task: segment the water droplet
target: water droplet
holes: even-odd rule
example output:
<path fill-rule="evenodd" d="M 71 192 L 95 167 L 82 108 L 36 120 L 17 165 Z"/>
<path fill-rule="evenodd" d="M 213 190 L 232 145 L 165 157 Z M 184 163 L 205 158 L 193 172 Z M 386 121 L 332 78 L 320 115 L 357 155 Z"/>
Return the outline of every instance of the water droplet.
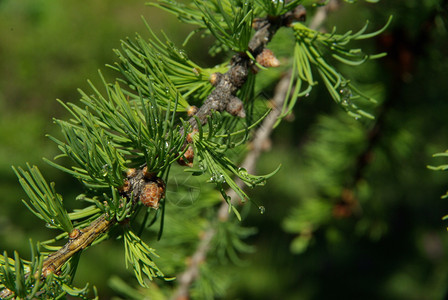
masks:
<path fill-rule="evenodd" d="M 221 174 L 213 174 L 209 180 L 210 182 L 219 183 L 224 183 L 226 182 L 225 177 Z"/>
<path fill-rule="evenodd" d="M 259 206 L 260 213 L 263 214 L 264 214 L 266 209 L 265 208 L 264 206 Z"/>
<path fill-rule="evenodd" d="M 109 172 L 110 166 L 107 164 L 106 164 L 102 166 L 102 173 L 104 174 L 102 174 L 105 178 L 108 174 L 108 170 Z"/>
<path fill-rule="evenodd" d="M 54 219 L 50 219 L 50 222 L 45 224 L 46 227 L 49 228 L 54 228 L 52 227 L 56 224 L 55 223 Z"/>
<path fill-rule="evenodd" d="M 197 78 L 198 77 L 200 76 L 200 69 L 199 69 L 195 67 L 193 69 L 192 67 L 193 72 Z"/>
<path fill-rule="evenodd" d="M 183 59 L 187 59 L 187 56 L 184 50 L 179 50 L 178 52 L 179 56 Z"/>
<path fill-rule="evenodd" d="M 226 182 L 225 178 L 222 174 L 217 177 L 218 182 L 222 183 L 226 183 Z"/>
<path fill-rule="evenodd" d="M 350 89 L 346 87 L 343 87 L 339 92 L 341 95 L 341 104 L 344 106 L 350 106 L 352 104 L 350 99 L 352 98 L 352 93 Z"/>
<path fill-rule="evenodd" d="M 244 168 L 240 168 L 242 167 L 238 168 L 238 174 L 242 176 L 244 176 L 248 175 L 248 171 Z"/>

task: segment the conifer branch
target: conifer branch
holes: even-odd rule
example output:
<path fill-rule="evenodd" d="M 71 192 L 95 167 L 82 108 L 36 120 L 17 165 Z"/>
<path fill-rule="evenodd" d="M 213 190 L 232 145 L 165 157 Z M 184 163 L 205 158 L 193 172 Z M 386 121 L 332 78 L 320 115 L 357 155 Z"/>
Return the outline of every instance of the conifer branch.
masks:
<path fill-rule="evenodd" d="M 298 6 L 293 10 L 277 17 L 268 17 L 254 21 L 253 26 L 257 31 L 250 41 L 248 47 L 248 52 L 235 54 L 232 59 L 229 70 L 225 74 L 215 73 L 212 83 L 215 87 L 206 100 L 189 122 L 193 130 L 198 128 L 197 119 L 203 126 L 214 111 L 220 112 L 226 111 L 235 116 L 245 117 L 245 114 L 242 101 L 236 97 L 236 93 L 245 83 L 249 74 L 253 69 L 255 64 L 252 59 L 262 54 L 266 45 L 281 26 L 288 26 L 294 21 L 301 20 L 304 16 L 304 10 L 303 6 Z M 57 273 L 61 268 L 73 255 L 87 247 L 101 235 L 109 230 L 118 221 L 114 216 L 109 220 L 106 212 L 84 229 L 74 229 L 69 235 L 69 241 L 61 248 L 47 257 L 44 261 L 41 276 L 45 278 L 53 273 Z M 133 169 L 128 172 L 124 185 L 120 189 L 121 193 L 134 204 L 145 195 L 145 188 L 151 183 L 157 181 L 154 173 L 149 172 L 146 164 L 139 169 Z M 197 252 L 192 265 L 197 265 L 207 253 L 208 245 L 215 233 L 211 231 L 205 235 L 202 250 Z M 150 203 L 150 207 L 158 208 L 158 202 Z M 181 127 L 180 132 L 183 137 L 185 127 Z M 243 180 L 239 179 L 240 189 L 244 184 Z M 159 185 L 164 188 L 164 182 Z M 223 204 L 224 209 L 228 204 Z M 104 209 L 108 210 L 106 205 Z"/>
<path fill-rule="evenodd" d="M 44 279 L 53 274 L 58 274 L 65 263 L 76 254 L 89 246 L 98 238 L 109 230 L 116 223 L 115 219 L 110 219 L 104 214 L 103 214 L 88 226 L 82 229 L 75 228 L 69 235 L 69 241 L 57 251 L 50 254 L 43 262 L 40 274 L 33 274 L 34 277 L 40 277 Z M 0 293 L 0 299 L 8 298 L 14 294 L 10 289 L 3 289 Z M 32 275 L 26 273 L 26 277 Z"/>
<path fill-rule="evenodd" d="M 251 149 L 247 154 L 240 166 L 244 168 L 250 173 L 254 173 L 258 159 L 262 152 L 266 150 L 271 135 L 275 127 L 276 123 L 282 112 L 282 108 L 286 100 L 287 95 L 292 74 L 289 72 L 280 79 L 281 80 L 277 83 L 271 105 L 273 109 L 263 121 L 262 125 L 255 131 L 253 140 L 251 142 Z M 188 267 L 178 277 L 179 284 L 171 297 L 172 300 L 188 299 L 189 289 L 199 276 L 200 265 L 204 262 L 210 249 L 210 244 L 217 232 L 215 226 L 211 227 L 203 234 L 196 250 L 192 255 Z M 330 5 L 330 9 L 325 6 L 319 8 L 311 21 L 312 26 L 310 28 L 315 30 L 319 28 L 326 19 L 328 11 L 336 8 Z M 217 218 L 219 222 L 226 222 L 230 216 L 227 203 L 224 200 L 217 211 Z M 231 204 L 236 205 L 238 201 L 237 193 L 232 189 L 230 189 L 225 193 L 232 199 Z M 240 188 L 245 188 L 244 182 L 237 178 L 235 181 Z M 305 17 L 305 12 L 302 7 L 300 10 L 300 18 Z M 264 207 L 260 206 L 260 212 L 263 212 Z"/>
<path fill-rule="evenodd" d="M 44 261 L 42 271 L 42 276 L 45 278 L 52 273 L 57 273 L 65 262 L 69 260 L 75 253 L 84 249 L 93 243 L 101 235 L 109 230 L 115 223 L 115 219 L 108 220 L 107 216 L 104 214 L 94 221 L 87 227 L 83 229 L 79 229 L 75 228 L 69 235 L 69 241 L 59 250 L 49 255 Z"/>
<path fill-rule="evenodd" d="M 198 278 L 200 265 L 206 258 L 213 239 L 218 235 L 218 225 L 228 220 L 231 207 L 239 218 L 238 211 L 234 208 L 239 198 L 243 202 L 249 198 L 242 189 L 246 186 L 261 185 L 276 172 L 263 176 L 252 176 L 257 161 L 278 121 L 291 110 L 298 98 L 305 92 L 300 88 L 301 80 L 314 86 L 309 61 L 321 67 L 324 82 L 334 94 L 339 87 L 342 76 L 324 61 L 318 52 L 305 52 L 316 41 L 326 46 L 334 37 L 316 33 L 295 22 L 303 20 L 306 12 L 299 0 L 282 2 L 258 1 L 268 14 L 265 18 L 253 19 L 254 7 L 247 1 L 237 9 L 229 8 L 237 16 L 229 15 L 217 0 L 215 13 L 205 1 L 196 0 L 197 12 L 191 14 L 193 23 L 201 22 L 223 45 L 237 52 L 232 58 L 227 73 L 216 72 L 224 68 L 201 69 L 190 61 L 168 41 L 167 47 L 151 32 L 153 39 L 148 44 L 138 35 L 136 43 L 123 42 L 123 54 L 117 50 L 120 61 L 114 68 L 125 75 L 126 90 L 117 83 L 108 85 L 103 78 L 107 94 L 106 98 L 92 85 L 95 95 L 90 96 L 82 92 L 82 102 L 86 107 L 82 108 L 74 104 L 62 104 L 75 117 L 69 121 L 55 120 L 61 127 L 66 141 L 50 138 L 58 144 L 63 156 L 71 158 L 76 164 L 70 168 L 48 161 L 52 165 L 79 179 L 94 196 L 90 199 L 83 195 L 82 199 L 95 204 L 81 217 L 62 208 L 62 198 L 54 191 L 41 193 L 41 185 L 35 185 L 37 170 L 30 178 L 25 171 L 16 172 L 30 197 L 34 208 L 28 206 L 38 217 L 65 232 L 54 240 L 70 237 L 64 246 L 47 247 L 55 251 L 43 259 L 40 271 L 26 270 L 26 277 L 35 277 L 51 283 L 54 273 L 60 280 L 74 261 L 73 275 L 81 251 L 96 241 L 116 224 L 129 219 L 138 214 L 141 207 L 157 210 L 161 202 L 163 211 L 161 221 L 163 226 L 165 184 L 171 165 L 176 161 L 192 167 L 195 155 L 200 167 L 192 171 L 195 175 L 211 173 L 211 181 L 217 185 L 225 200 L 218 209 L 216 221 L 203 235 L 187 269 L 179 277 L 179 286 L 174 295 L 176 299 L 186 297 L 193 282 Z M 252 96 L 254 85 L 249 76 L 264 67 L 276 66 L 280 63 L 266 47 L 281 26 L 290 26 L 297 37 L 293 69 L 279 81 L 272 104 L 273 110 L 242 130 L 231 132 L 235 128 L 224 122 L 220 112 L 226 112 L 241 118 L 247 117 L 242 100 L 236 95 Z M 145 279 L 164 275 L 150 258 L 156 252 L 129 229 L 124 236 L 127 263 L 131 264 L 140 285 L 147 286 Z M 225 154 L 228 149 L 247 142 L 249 130 L 262 121 L 262 125 L 255 133 L 251 149 L 240 168 Z M 346 56 L 338 58 L 346 63 L 360 64 L 367 58 L 357 61 L 358 56 L 341 47 L 335 49 Z M 197 90 L 201 99 L 207 98 L 197 111 L 186 99 Z M 356 35 L 335 35 L 342 44 L 362 35 L 364 28 Z M 0 297 L 20 296 L 19 292 L 8 290 L 5 285 Z M 55 224 L 49 213 L 52 207 L 61 208 Z M 304 54 L 308 53 L 307 70 L 297 67 Z M 187 122 L 178 119 L 178 114 L 187 111 L 190 118 Z M 230 138 L 245 133 L 241 141 L 235 142 Z M 77 228 L 73 229 L 72 220 L 85 219 L 75 224 Z M 24 277 L 16 267 L 19 280 Z M 340 102 L 342 95 L 332 95 Z M 214 13 L 223 15 L 222 22 Z M 156 213 L 152 225 L 160 214 Z M 251 37 L 252 26 L 256 33 Z M 147 225 L 145 216 L 142 228 Z M 210 84 L 206 79 L 211 73 Z M 317 38 L 309 39 L 313 33 Z M 21 263 L 17 255 L 16 264 Z M 67 284 L 61 280 L 60 286 Z M 300 48 L 299 39 L 304 46 Z"/>
<path fill-rule="evenodd" d="M 246 81 L 250 71 L 254 66 L 254 62 L 250 57 L 257 59 L 263 52 L 267 44 L 272 38 L 276 31 L 282 26 L 289 26 L 292 22 L 302 20 L 305 15 L 305 8 L 301 4 L 291 11 L 279 16 L 262 18 L 254 20 L 253 25 L 256 31 L 249 43 L 248 48 L 248 52 L 235 54 L 231 61 L 229 70 L 225 74 L 218 73 L 214 73 L 211 80 L 215 88 L 210 94 L 194 116 L 188 120 L 193 129 L 197 129 L 198 125 L 196 119 L 203 125 L 207 122 L 207 118 L 211 115 L 213 111 L 226 111 L 235 116 L 245 117 L 245 113 L 242 101 L 236 97 L 236 93 L 243 85 Z"/>

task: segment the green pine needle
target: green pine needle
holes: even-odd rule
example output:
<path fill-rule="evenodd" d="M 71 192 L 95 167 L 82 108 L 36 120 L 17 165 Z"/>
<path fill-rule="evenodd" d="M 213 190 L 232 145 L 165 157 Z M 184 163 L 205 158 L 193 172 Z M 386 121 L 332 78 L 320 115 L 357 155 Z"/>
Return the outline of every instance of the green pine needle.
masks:
<path fill-rule="evenodd" d="M 63 201 L 62 196 L 56 193 L 54 183 L 48 184 L 36 166 L 27 165 L 28 171 L 26 171 L 21 168 L 13 168 L 24 190 L 27 194 L 30 202 L 24 201 L 25 204 L 37 217 L 46 222 L 48 227 L 53 228 L 57 228 L 68 233 L 73 229 L 73 226 L 66 210 L 63 205 Z"/>
<path fill-rule="evenodd" d="M 152 256 L 158 257 L 153 248 L 151 248 L 145 243 L 129 229 L 127 229 L 124 234 L 125 257 L 126 261 L 126 268 L 130 265 L 133 267 L 134 273 L 140 285 L 144 287 L 148 287 L 148 284 L 145 279 L 151 280 L 155 277 L 164 277 L 164 275 L 154 262 Z"/>
<path fill-rule="evenodd" d="M 350 41 L 371 38 L 383 32 L 389 25 L 392 20 L 391 16 L 381 29 L 371 33 L 365 33 L 368 27 L 368 21 L 362 29 L 355 33 L 349 31 L 344 34 L 336 34 L 336 28 L 330 33 L 323 33 L 310 29 L 303 24 L 298 22 L 293 24 L 292 28 L 296 36 L 296 43 L 294 53 L 294 59 L 290 87 L 286 96 L 288 100 L 285 102 L 281 114 L 277 123 L 283 118 L 291 112 L 300 96 L 301 97 L 308 95 L 311 89 L 316 83 L 313 79 L 312 66 L 316 69 L 334 101 L 337 103 L 353 117 L 357 119 L 362 117 L 373 118 L 371 114 L 358 107 L 356 103 L 358 98 L 360 98 L 376 104 L 376 101 L 361 92 L 333 66 L 329 64 L 325 56 L 328 51 L 333 59 L 350 66 L 358 66 L 371 59 L 376 59 L 384 56 L 384 53 L 373 55 L 364 54 L 361 49 L 351 49 L 346 47 Z"/>

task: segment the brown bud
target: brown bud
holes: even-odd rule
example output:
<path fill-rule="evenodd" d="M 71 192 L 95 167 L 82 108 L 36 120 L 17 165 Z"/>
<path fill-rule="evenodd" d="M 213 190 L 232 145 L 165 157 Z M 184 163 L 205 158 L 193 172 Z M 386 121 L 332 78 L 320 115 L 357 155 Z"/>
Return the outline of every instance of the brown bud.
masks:
<path fill-rule="evenodd" d="M 254 28 L 254 30 L 258 30 L 262 28 L 264 26 L 270 22 L 265 18 L 254 18 L 252 24 L 252 28 Z"/>
<path fill-rule="evenodd" d="M 257 64 L 258 63 L 262 66 L 267 68 L 270 67 L 277 67 L 280 65 L 280 61 L 275 57 L 272 51 L 266 48 L 256 57 Z"/>
<path fill-rule="evenodd" d="M 303 5 L 299 5 L 294 9 L 293 14 L 295 20 L 302 22 L 306 21 L 306 9 Z"/>
<path fill-rule="evenodd" d="M 142 170 L 143 175 L 146 179 L 153 180 L 155 177 L 156 179 L 156 173 L 152 172 L 149 171 L 146 165 Z"/>
<path fill-rule="evenodd" d="M 78 229 L 76 228 L 72 230 L 69 234 L 69 239 L 73 240 L 74 239 L 78 238 L 81 234 L 81 231 Z"/>
<path fill-rule="evenodd" d="M 35 272 L 33 275 L 34 279 L 37 280 L 40 278 L 41 274 L 39 272 Z"/>
<path fill-rule="evenodd" d="M 137 172 L 135 168 L 129 168 L 128 170 L 127 168 L 126 174 L 127 178 L 129 178 L 134 177 L 137 173 Z"/>
<path fill-rule="evenodd" d="M 51 264 L 51 265 L 43 269 L 42 274 L 43 277 L 46 278 L 52 274 L 53 272 L 54 274 L 55 268 L 53 264 Z"/>
<path fill-rule="evenodd" d="M 144 206 L 151 207 L 151 208 L 158 209 L 160 200 L 164 198 L 165 192 L 165 185 L 162 179 L 158 178 L 155 179 L 157 180 L 148 182 L 144 185 L 140 195 L 140 200 Z"/>
<path fill-rule="evenodd" d="M 194 156 L 194 151 L 192 145 L 188 145 L 188 147 L 183 156 L 179 158 L 178 162 L 180 165 L 192 167 L 193 166 Z"/>
<path fill-rule="evenodd" d="M 191 117 L 196 114 L 196 113 L 198 110 L 199 109 L 195 106 L 190 106 L 187 111 L 188 116 Z"/>
<path fill-rule="evenodd" d="M 125 179 L 124 182 L 124 183 L 120 188 L 119 186 L 119 191 L 122 193 L 127 193 L 130 189 L 130 183 L 129 181 Z"/>
<path fill-rule="evenodd" d="M 215 73 L 214 73 L 210 75 L 210 80 L 209 78 L 210 83 L 214 86 L 216 86 L 222 77 L 223 75 L 221 73 L 217 72 Z"/>
<path fill-rule="evenodd" d="M 236 97 L 232 97 L 228 103 L 226 109 L 226 111 L 235 116 L 239 116 L 239 117 L 243 118 L 246 116 L 245 111 L 243 106 L 243 102 L 238 98 Z"/>
<path fill-rule="evenodd" d="M 188 133 L 186 139 L 187 142 L 191 144 L 192 142 L 193 144 L 193 136 L 198 133 L 198 130 L 197 129 L 193 129 L 192 132 Z"/>

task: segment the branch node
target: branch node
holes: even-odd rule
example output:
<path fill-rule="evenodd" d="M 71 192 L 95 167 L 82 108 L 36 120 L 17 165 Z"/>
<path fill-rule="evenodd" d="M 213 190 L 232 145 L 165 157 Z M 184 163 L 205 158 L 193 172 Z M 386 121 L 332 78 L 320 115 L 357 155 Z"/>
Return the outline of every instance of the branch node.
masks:
<path fill-rule="evenodd" d="M 213 72 L 210 76 L 209 80 L 212 85 L 213 86 L 217 86 L 218 84 L 221 80 L 223 76 L 223 74 L 218 72 L 214 73 Z"/>
<path fill-rule="evenodd" d="M 239 98 L 235 96 L 231 96 L 226 108 L 226 111 L 230 113 L 231 115 L 236 116 L 243 118 L 247 115 L 246 114 L 244 108 L 243 103 Z"/>
<path fill-rule="evenodd" d="M 258 63 L 262 66 L 267 68 L 272 67 L 276 67 L 280 66 L 280 61 L 276 58 L 274 54 L 270 49 L 264 48 L 263 50 L 256 58 L 257 63 Z"/>

